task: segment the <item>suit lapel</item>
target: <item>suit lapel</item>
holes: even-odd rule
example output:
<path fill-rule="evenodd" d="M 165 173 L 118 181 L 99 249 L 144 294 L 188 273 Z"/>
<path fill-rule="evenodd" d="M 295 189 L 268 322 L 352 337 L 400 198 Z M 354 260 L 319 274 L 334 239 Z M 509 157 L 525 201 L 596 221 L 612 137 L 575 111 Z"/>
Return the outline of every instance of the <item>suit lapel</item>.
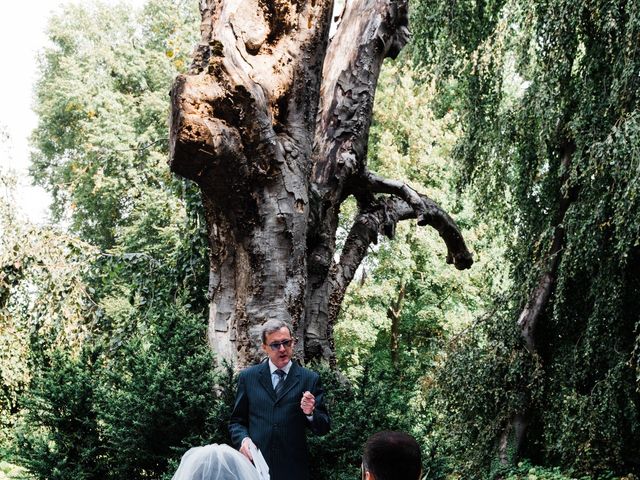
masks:
<path fill-rule="evenodd" d="M 287 376 L 285 380 L 284 387 L 280 393 L 276 401 L 280 400 L 282 398 L 293 388 L 299 383 L 300 379 L 300 368 L 294 360 Z"/>
<path fill-rule="evenodd" d="M 271 376 L 268 361 L 264 362 L 263 366 L 260 370 L 259 378 L 259 382 L 264 389 L 272 400 L 276 402 L 276 396 L 271 379 Z"/>

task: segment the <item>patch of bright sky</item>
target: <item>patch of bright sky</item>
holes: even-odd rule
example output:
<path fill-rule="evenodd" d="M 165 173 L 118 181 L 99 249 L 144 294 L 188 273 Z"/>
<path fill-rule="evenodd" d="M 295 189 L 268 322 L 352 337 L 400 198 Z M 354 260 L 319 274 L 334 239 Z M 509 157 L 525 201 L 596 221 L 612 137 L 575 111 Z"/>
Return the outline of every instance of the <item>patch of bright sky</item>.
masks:
<path fill-rule="evenodd" d="M 0 106 L 0 129 L 8 132 L 9 138 L 6 142 L 0 136 L 0 170 L 11 171 L 17 176 L 18 185 L 15 193 L 17 208 L 32 222 L 42 224 L 47 221 L 50 197 L 42 188 L 33 186 L 28 175 L 28 169 L 30 162 L 30 149 L 28 139 L 32 131 L 37 126 L 37 116 L 32 112 L 33 98 L 33 89 L 37 76 L 37 54 L 47 44 L 46 29 L 48 20 L 52 15 L 60 12 L 62 5 L 74 2 L 58 0 L 31 0 L 11 1 L 4 3 L 0 20 L 0 43 L 3 47 L 3 57 L 0 75 L 0 91 L 4 94 Z M 144 4 L 144 0 L 102 0 L 108 4 L 126 3 L 138 8 Z"/>

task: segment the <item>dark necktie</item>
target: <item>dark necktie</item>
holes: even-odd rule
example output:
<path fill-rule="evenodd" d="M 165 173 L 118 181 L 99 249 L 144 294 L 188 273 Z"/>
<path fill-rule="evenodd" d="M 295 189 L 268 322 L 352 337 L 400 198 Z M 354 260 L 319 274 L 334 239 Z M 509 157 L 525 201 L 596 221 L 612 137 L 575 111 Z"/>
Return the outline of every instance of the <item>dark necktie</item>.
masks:
<path fill-rule="evenodd" d="M 277 397 L 278 396 L 279 396 L 282 391 L 284 387 L 284 379 L 285 373 L 282 369 L 278 369 L 273 372 L 279 376 L 278 380 L 274 388 Z"/>

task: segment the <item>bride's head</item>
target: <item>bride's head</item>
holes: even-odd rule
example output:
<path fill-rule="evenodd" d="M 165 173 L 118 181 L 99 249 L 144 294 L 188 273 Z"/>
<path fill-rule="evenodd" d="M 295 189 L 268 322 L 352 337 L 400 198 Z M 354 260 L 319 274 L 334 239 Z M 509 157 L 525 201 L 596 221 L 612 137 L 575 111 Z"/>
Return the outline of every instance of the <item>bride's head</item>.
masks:
<path fill-rule="evenodd" d="M 257 471 L 246 457 L 227 445 L 212 444 L 205 446 L 192 448 L 183 455 L 179 467 L 171 480 L 260 480 Z"/>

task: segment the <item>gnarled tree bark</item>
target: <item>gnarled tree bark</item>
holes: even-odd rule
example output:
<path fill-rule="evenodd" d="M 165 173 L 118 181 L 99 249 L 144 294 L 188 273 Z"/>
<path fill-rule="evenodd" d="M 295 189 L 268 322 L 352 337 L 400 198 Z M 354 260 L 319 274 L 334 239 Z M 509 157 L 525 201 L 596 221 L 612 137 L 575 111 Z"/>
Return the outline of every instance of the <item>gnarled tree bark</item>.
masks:
<path fill-rule="evenodd" d="M 468 268 L 473 260 L 454 221 L 430 200 L 401 182 L 379 178 L 367 170 L 367 143 L 377 79 L 384 57 L 397 55 L 408 39 L 407 1 L 361 0 L 348 1 L 333 37 L 329 40 L 333 2 L 318 0 L 200 0 L 202 38 L 189 73 L 178 77 L 171 91 L 170 166 L 174 172 L 196 182 L 202 191 L 210 241 L 210 343 L 220 356 L 242 366 L 256 362 L 259 326 L 272 317 L 292 322 L 298 357 L 306 361 L 313 358 L 333 359 L 332 326 L 338 314 L 344 294 L 368 248 L 381 233 L 392 238 L 397 222 L 411 218 L 437 229 L 448 248 L 447 260 L 460 269 Z M 335 242 L 340 206 L 352 194 L 358 201 L 359 211 L 339 260 L 335 259 Z"/>

